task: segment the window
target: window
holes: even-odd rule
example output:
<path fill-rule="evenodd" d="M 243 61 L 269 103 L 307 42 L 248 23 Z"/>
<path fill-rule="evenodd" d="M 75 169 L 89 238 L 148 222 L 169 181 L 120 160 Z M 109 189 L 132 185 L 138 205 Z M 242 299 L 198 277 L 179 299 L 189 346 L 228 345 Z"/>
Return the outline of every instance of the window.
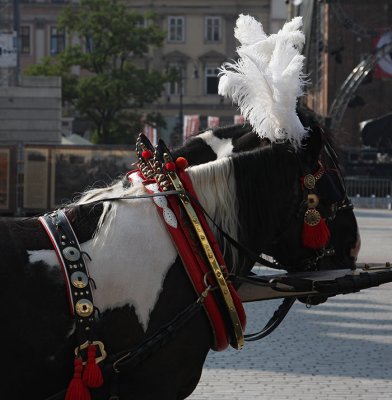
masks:
<path fill-rule="evenodd" d="M 21 54 L 30 54 L 31 50 L 30 45 L 31 47 L 30 40 L 30 26 L 21 26 L 20 29 L 20 50 Z"/>
<path fill-rule="evenodd" d="M 50 28 L 50 54 L 53 55 L 58 54 L 64 50 L 65 46 L 65 34 L 63 30 L 53 26 L 51 27 Z"/>
<path fill-rule="evenodd" d="M 205 37 L 206 41 L 211 42 L 219 42 L 221 39 L 221 18 L 219 17 L 206 17 L 205 20 Z"/>
<path fill-rule="evenodd" d="M 144 17 L 145 16 L 140 16 L 140 20 L 139 18 L 136 23 L 136 27 L 143 28 L 147 28 L 149 24 L 149 20 Z"/>
<path fill-rule="evenodd" d="M 184 77 L 185 75 L 184 66 L 179 64 L 170 64 L 170 69 L 176 70 L 178 75 L 178 79 L 173 81 L 168 82 L 167 87 L 167 94 L 170 96 L 175 95 L 173 96 L 177 96 L 181 94 L 184 94 Z"/>
<path fill-rule="evenodd" d="M 185 40 L 185 26 L 184 17 L 180 16 L 172 16 L 168 17 L 168 41 L 173 43 L 178 42 L 184 42 Z"/>
<path fill-rule="evenodd" d="M 217 67 L 206 67 L 205 74 L 205 80 L 206 94 L 218 94 L 218 75 L 219 71 Z"/>

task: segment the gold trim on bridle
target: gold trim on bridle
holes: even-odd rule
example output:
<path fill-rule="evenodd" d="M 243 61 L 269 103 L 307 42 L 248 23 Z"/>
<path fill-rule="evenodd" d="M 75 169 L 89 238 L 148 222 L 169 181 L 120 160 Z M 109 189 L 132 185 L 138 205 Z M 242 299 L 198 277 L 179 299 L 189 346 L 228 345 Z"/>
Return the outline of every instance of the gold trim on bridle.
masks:
<path fill-rule="evenodd" d="M 244 334 L 240 320 L 232 297 L 224 275 L 213 251 L 198 217 L 187 195 L 184 193 L 179 196 L 181 202 L 189 218 L 201 244 L 209 264 L 214 275 L 220 291 L 222 295 L 232 324 L 236 342 L 234 347 L 239 350 L 244 346 Z M 167 175 L 169 178 L 175 190 L 182 191 L 184 189 L 180 179 L 175 171 L 168 171 Z M 169 162 L 172 161 L 167 153 L 165 153 L 164 158 L 165 162 Z"/>

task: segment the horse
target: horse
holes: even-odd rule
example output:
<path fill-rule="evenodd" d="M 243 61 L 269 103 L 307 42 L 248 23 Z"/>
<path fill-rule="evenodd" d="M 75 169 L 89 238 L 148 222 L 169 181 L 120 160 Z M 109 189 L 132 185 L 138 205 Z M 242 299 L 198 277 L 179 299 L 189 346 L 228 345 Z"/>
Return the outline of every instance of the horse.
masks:
<path fill-rule="evenodd" d="M 176 158 L 180 156 L 185 157 L 190 165 L 197 165 L 202 164 L 243 151 L 251 150 L 261 146 L 263 142 L 261 138 L 254 132 L 252 127 L 248 124 L 236 124 L 222 127 L 217 127 L 205 130 L 190 138 L 181 146 L 172 151 L 173 157 Z"/>
<path fill-rule="evenodd" d="M 345 190 L 335 170 L 327 170 L 317 183 L 320 200 L 319 209 L 330 230 L 329 246 L 334 252 L 320 252 L 304 246 L 301 237 L 305 210 L 303 175 L 319 170 L 319 158 L 323 143 L 320 135 L 315 129 L 299 150 L 295 150 L 287 143 L 279 143 L 221 158 L 211 162 L 188 168 L 187 172 L 202 207 L 221 229 L 256 253 L 270 254 L 281 264 L 296 270 L 310 268 L 332 268 L 338 265 L 355 268 L 358 229 L 352 209 L 348 205 Z M 81 245 L 82 251 L 89 255 L 88 268 L 97 288 L 94 294 L 99 314 L 94 333 L 104 344 L 109 357 L 139 346 L 183 312 L 197 298 L 177 251 L 155 209 L 154 202 L 146 198 L 122 199 L 126 196 L 144 196 L 146 190 L 141 183 L 135 182 L 126 190 L 117 185 L 109 189 L 97 189 L 87 192 L 75 203 L 68 206 L 64 210 Z M 0 379 L 3 396 L 44 400 L 64 391 L 71 378 L 75 346 L 75 323 L 69 313 L 64 279 L 51 242 L 36 217 L 20 221 L 0 221 L 2 264 L 0 268 L 2 285 L 1 296 L 3 323 L 1 334 L 6 370 Z M 207 316 L 201 311 L 196 313 L 175 333 L 175 337 L 152 351 L 148 357 L 116 374 L 105 374 L 104 386 L 91 390 L 93 399 L 109 398 L 114 379 L 120 399 L 184 399 L 190 395 L 198 383 L 206 356 L 213 345 L 213 335 Z M 212 225 L 219 246 L 224 253 L 228 270 L 242 276 L 247 275 L 253 266 L 252 258 L 238 250 Z"/>

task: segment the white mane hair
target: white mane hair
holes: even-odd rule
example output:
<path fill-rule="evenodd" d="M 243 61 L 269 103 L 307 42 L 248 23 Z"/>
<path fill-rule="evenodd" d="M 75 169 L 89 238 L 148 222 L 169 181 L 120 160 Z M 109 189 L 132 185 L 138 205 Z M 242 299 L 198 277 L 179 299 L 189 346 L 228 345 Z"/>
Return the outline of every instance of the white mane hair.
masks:
<path fill-rule="evenodd" d="M 238 208 L 237 197 L 235 193 L 236 188 L 231 157 L 226 157 L 208 163 L 188 168 L 187 171 L 197 194 L 199 201 L 218 226 L 236 240 L 238 239 L 237 226 L 238 228 Z M 237 259 L 237 252 L 224 240 L 222 244 L 224 254 L 230 253 L 234 266 Z M 212 230 L 215 236 L 219 238 L 219 233 L 216 227 L 207 219 Z"/>
<path fill-rule="evenodd" d="M 232 171 L 232 163 L 230 157 L 226 157 L 204 164 L 199 165 L 188 168 L 187 171 L 194 187 L 196 193 L 201 204 L 216 223 L 223 230 L 236 240 L 238 236 L 237 230 L 238 222 L 237 216 L 238 212 L 237 196 L 233 195 L 235 192 L 235 183 Z M 121 198 L 127 196 L 145 194 L 146 190 L 143 185 L 137 183 L 132 185 L 128 188 L 124 188 L 120 180 L 110 186 L 103 188 L 87 190 L 75 204 L 76 205 L 88 204 L 95 201 L 115 197 Z M 103 211 L 99 219 L 94 236 L 95 240 L 99 236 L 100 245 L 104 245 L 106 236 L 110 234 L 110 228 L 115 218 L 119 204 L 124 202 L 118 201 L 111 201 L 103 202 Z M 222 238 L 223 242 L 221 243 L 223 254 L 230 254 L 235 263 L 237 252 Z M 215 236 L 219 238 L 219 233 L 216 227 L 206 218 Z M 124 200 L 131 206 L 133 201 L 140 201 L 138 200 Z"/>
<path fill-rule="evenodd" d="M 122 181 L 119 180 L 106 187 L 86 190 L 81 196 L 78 201 L 73 204 L 76 205 L 85 205 L 97 201 L 112 198 L 119 198 L 134 195 L 139 195 L 145 193 L 145 188 L 141 185 L 132 185 L 128 188 L 124 188 Z M 103 246 L 104 242 L 101 238 L 105 238 L 109 234 L 111 223 L 115 219 L 119 201 L 107 201 L 102 202 L 103 207 L 103 211 L 98 221 L 94 236 L 95 240 L 98 235 L 98 231 L 100 234 L 100 242 Z M 123 200 L 128 202 L 133 200 Z"/>

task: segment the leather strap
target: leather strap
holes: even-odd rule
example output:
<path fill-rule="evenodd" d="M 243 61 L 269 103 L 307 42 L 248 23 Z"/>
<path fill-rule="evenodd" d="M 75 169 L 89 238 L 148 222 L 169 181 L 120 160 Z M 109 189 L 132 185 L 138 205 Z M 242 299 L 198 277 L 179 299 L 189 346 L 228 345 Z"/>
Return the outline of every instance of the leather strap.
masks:
<path fill-rule="evenodd" d="M 89 275 L 86 263 L 84 258 L 86 254 L 81 250 L 79 242 L 67 217 L 63 210 L 57 210 L 38 218 L 44 228 L 51 241 L 63 272 L 68 297 L 71 316 L 75 318 L 76 328 L 78 339 L 78 343 L 81 344 L 86 341 L 90 341 L 95 320 L 95 314 L 96 310 L 94 303 L 92 285 L 92 281 Z"/>

